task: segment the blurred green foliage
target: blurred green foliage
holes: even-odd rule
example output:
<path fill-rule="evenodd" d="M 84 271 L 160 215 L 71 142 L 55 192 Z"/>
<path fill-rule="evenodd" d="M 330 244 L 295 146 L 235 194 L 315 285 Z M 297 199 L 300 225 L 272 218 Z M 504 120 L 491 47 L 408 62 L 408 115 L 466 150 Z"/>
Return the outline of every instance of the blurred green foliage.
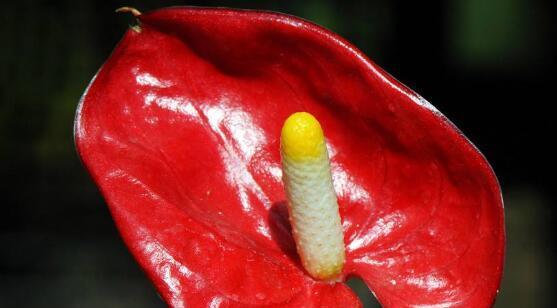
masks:
<path fill-rule="evenodd" d="M 543 11 L 543 7 L 539 2 L 524 0 L 458 0 L 453 2 L 451 9 L 451 23 L 454 33 L 451 37 L 451 53 L 455 55 L 456 60 L 462 65 L 479 66 L 479 69 L 510 69 L 523 68 L 527 66 L 540 65 L 545 50 L 539 45 L 543 44 L 542 39 L 547 36 L 546 29 L 548 14 Z"/>

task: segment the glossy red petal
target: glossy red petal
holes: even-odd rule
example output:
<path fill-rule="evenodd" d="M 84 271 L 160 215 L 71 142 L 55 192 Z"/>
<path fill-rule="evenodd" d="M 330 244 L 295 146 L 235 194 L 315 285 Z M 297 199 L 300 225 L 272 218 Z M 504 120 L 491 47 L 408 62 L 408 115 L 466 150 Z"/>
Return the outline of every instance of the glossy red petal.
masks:
<path fill-rule="evenodd" d="M 222 9 L 171 8 L 140 15 L 141 32 L 130 29 L 85 93 L 76 116 L 75 136 L 79 154 L 108 203 L 116 224 L 129 248 L 170 306 L 235 306 L 256 305 L 349 307 L 360 305 L 352 292 L 342 284 L 331 285 L 311 279 L 300 267 L 287 223 L 279 157 L 280 126 L 289 114 L 304 110 L 313 113 L 321 122 L 330 146 L 335 187 L 338 193 L 347 247 L 346 273 L 363 277 L 385 307 L 488 307 L 494 300 L 501 276 L 504 248 L 503 208 L 497 181 L 487 162 L 466 138 L 431 105 L 390 77 L 344 40 L 320 27 L 293 17 L 271 13 Z"/>

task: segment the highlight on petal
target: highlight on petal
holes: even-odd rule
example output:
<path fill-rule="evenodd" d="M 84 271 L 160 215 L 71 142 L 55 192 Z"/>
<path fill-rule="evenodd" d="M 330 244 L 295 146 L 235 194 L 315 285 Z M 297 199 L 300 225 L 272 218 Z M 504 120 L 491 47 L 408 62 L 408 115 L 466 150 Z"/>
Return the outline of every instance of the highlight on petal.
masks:
<path fill-rule="evenodd" d="M 346 243 L 346 264 L 340 277 L 361 276 L 384 307 L 488 307 L 493 303 L 501 278 L 504 249 L 503 206 L 497 181 L 486 159 L 445 117 L 425 100 L 393 79 L 342 38 L 312 23 L 286 15 L 254 11 L 181 7 L 164 9 L 138 15 L 141 31 L 129 30 L 86 90 L 76 113 L 75 140 L 80 157 L 105 198 L 124 241 L 167 303 L 173 307 L 221 305 L 235 307 L 253 305 L 358 307 L 355 295 L 342 283 L 330 284 L 312 279 L 302 270 L 288 223 L 280 167 L 280 129 L 285 119 L 295 111 L 308 111 L 317 117 L 324 129 L 331 155 L 331 168 Z"/>

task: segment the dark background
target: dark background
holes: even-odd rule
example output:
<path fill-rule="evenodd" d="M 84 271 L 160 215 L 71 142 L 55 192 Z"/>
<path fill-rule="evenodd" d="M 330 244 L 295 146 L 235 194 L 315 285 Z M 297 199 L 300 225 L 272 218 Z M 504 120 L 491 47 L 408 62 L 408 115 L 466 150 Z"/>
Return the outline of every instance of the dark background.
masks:
<path fill-rule="evenodd" d="M 275 10 L 300 16 L 329 28 L 347 38 L 387 71 L 426 98 L 453 121 L 482 151 L 495 169 L 501 183 L 506 207 L 507 249 L 506 268 L 497 307 L 552 307 L 557 304 L 555 293 L 555 244 L 551 235 L 555 220 L 555 150 L 555 115 L 551 110 L 556 101 L 549 89 L 555 86 L 551 79 L 555 66 L 555 1 L 517 0 L 475 0 L 401 1 L 363 1 L 186 1 L 188 5 L 224 6 Z M 114 9 L 129 4 L 143 11 L 165 6 L 183 4 L 177 1 L 18 1 L 5 1 L 0 11 L 0 172 L 2 176 L 0 224 L 0 307 L 160 307 L 164 305 L 125 248 L 113 224 L 103 200 L 81 165 L 74 149 L 72 131 L 74 113 L 81 93 L 133 20 L 128 16 L 113 13 Z"/>

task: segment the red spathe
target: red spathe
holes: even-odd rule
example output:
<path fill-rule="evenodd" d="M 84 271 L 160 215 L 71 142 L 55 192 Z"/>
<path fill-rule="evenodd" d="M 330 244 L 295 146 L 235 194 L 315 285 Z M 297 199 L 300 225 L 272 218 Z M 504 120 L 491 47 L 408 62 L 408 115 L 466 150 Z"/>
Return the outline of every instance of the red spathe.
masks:
<path fill-rule="evenodd" d="M 329 145 L 335 188 L 338 196 L 345 237 L 347 260 L 342 276 L 357 275 L 367 283 L 384 307 L 490 307 L 500 284 L 504 253 L 504 229 L 503 206 L 497 180 L 485 158 L 449 121 L 425 100 L 389 76 L 345 40 L 318 26 L 291 16 L 267 12 L 183 7 L 158 10 L 139 16 L 140 32 L 130 29 L 85 92 L 76 115 L 75 138 L 79 154 L 104 196 L 126 244 L 168 304 L 174 307 L 238 307 L 268 305 L 296 307 L 349 307 L 361 305 L 354 293 L 342 283 L 330 284 L 313 280 L 301 267 L 289 229 L 279 154 L 280 129 L 285 119 L 295 111 L 309 111 L 321 122 Z"/>

